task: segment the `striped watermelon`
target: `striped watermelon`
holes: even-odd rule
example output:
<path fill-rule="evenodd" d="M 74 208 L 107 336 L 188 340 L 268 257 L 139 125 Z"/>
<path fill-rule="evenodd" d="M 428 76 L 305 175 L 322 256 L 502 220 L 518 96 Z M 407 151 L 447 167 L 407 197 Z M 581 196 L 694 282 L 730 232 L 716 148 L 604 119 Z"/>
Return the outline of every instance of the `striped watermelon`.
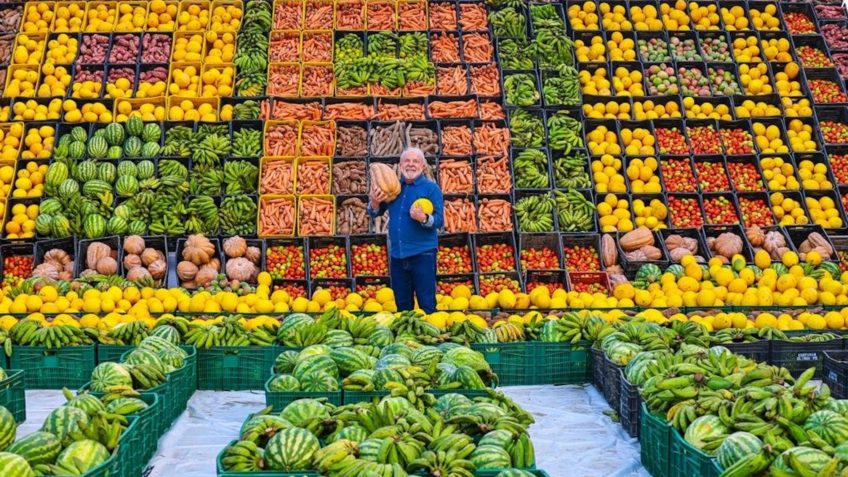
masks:
<path fill-rule="evenodd" d="M 469 460 L 475 465 L 478 470 L 491 469 L 501 469 L 511 467 L 511 458 L 508 452 L 503 448 L 491 445 L 480 445 L 469 455 Z"/>
<path fill-rule="evenodd" d="M 126 356 L 125 361 L 127 364 L 134 365 L 146 364 L 152 366 L 160 371 L 160 372 L 165 373 L 165 366 L 160 357 L 159 358 L 159 353 L 148 348 L 140 349 L 136 348 Z"/>
<path fill-rule="evenodd" d="M 169 349 L 163 349 L 158 352 L 157 355 L 163 364 L 165 369 L 165 373 L 169 373 L 174 371 L 183 367 L 185 363 L 185 353 L 179 352 Z"/>
<path fill-rule="evenodd" d="M 161 325 L 156 327 L 150 332 L 150 336 L 158 337 L 166 340 L 175 346 L 179 345 L 181 341 L 181 337 L 179 331 L 174 327 L 170 325 Z"/>
<path fill-rule="evenodd" d="M 749 455 L 759 452 L 763 446 L 763 442 L 756 436 L 747 432 L 735 432 L 727 437 L 718 448 L 716 456 L 722 468 L 727 469 L 740 460 Z"/>
<path fill-rule="evenodd" d="M 316 356 L 325 356 L 329 357 L 331 349 L 329 346 L 322 344 L 317 344 L 315 345 L 311 345 L 303 349 L 298 353 L 295 365 L 310 358 Z"/>
<path fill-rule="evenodd" d="M 271 438 L 265 449 L 265 458 L 268 468 L 273 470 L 290 471 L 307 470 L 311 468 L 312 457 L 320 448 L 320 444 L 317 438 L 305 429 L 293 428 L 280 431 Z"/>
<path fill-rule="evenodd" d="M 88 439 L 84 439 L 73 443 L 68 446 L 61 452 L 56 461 L 56 465 L 69 471 L 74 475 L 82 475 L 107 461 L 110 457 L 110 453 L 104 445 L 96 441 Z"/>
<path fill-rule="evenodd" d="M 140 399 L 131 397 L 121 397 L 110 401 L 107 407 L 107 412 L 114 413 L 126 416 L 135 414 L 148 408 L 148 404 L 144 401 Z"/>
<path fill-rule="evenodd" d="M 111 192 L 112 188 L 111 184 L 101 179 L 92 179 L 84 184 L 82 188 L 82 193 L 86 196 L 92 198 L 96 198 L 100 195 L 107 192 Z"/>
<path fill-rule="evenodd" d="M 98 171 L 96 162 L 92 160 L 87 160 L 79 163 L 76 167 L 76 172 L 74 176 L 78 181 L 85 183 L 96 178 Z"/>
<path fill-rule="evenodd" d="M 53 217 L 47 213 L 41 212 L 37 217 L 35 223 L 35 227 L 38 234 L 43 236 L 47 236 L 51 235 L 52 227 Z"/>
<path fill-rule="evenodd" d="M 61 440 L 63 446 L 68 445 L 74 441 L 84 438 L 84 434 L 83 429 L 87 428 L 89 424 L 89 420 L 87 415 L 83 410 L 67 406 L 63 406 L 53 410 L 45 420 L 41 429 L 43 431 L 52 433 Z"/>
<path fill-rule="evenodd" d="M 156 142 L 158 143 L 161 138 L 162 131 L 160 127 L 157 123 L 146 123 L 140 135 L 144 142 Z"/>
<path fill-rule="evenodd" d="M 281 392 L 296 392 L 301 390 L 300 382 L 294 376 L 286 374 L 273 376 L 268 382 L 266 387 L 268 391 Z"/>
<path fill-rule="evenodd" d="M 813 431 L 830 444 L 830 445 L 835 446 L 848 441 L 848 420 L 841 415 L 833 411 L 827 410 L 820 410 L 810 415 L 804 424 L 804 430 Z"/>
<path fill-rule="evenodd" d="M 374 370 L 372 377 L 372 381 L 376 389 L 381 390 L 386 389 L 386 385 L 390 382 L 404 382 L 404 380 L 398 371 L 392 368 L 382 368 L 384 369 Z"/>
<path fill-rule="evenodd" d="M 820 450 L 808 447 L 794 447 L 785 451 L 772 461 L 770 469 L 775 469 L 775 473 L 782 471 L 781 475 L 801 475 L 794 471 L 790 463 L 790 455 L 792 455 L 800 462 L 814 475 L 819 472 L 830 462 L 831 458 L 828 454 Z"/>
<path fill-rule="evenodd" d="M 827 409 L 838 413 L 844 416 L 848 415 L 848 399 L 830 399 L 825 407 Z"/>
<path fill-rule="evenodd" d="M 331 376 L 339 377 L 339 370 L 337 365 L 334 360 L 326 356 L 313 356 L 297 364 L 292 372 L 293 376 L 302 382 L 304 376 L 307 372 L 318 371 L 323 372 Z"/>
<path fill-rule="evenodd" d="M 146 158 L 154 158 L 160 153 L 161 149 L 160 145 L 156 142 L 147 142 L 143 144 L 140 152 L 140 156 Z"/>
<path fill-rule="evenodd" d="M 382 326 L 377 326 L 373 332 L 369 335 L 368 340 L 368 344 L 373 346 L 382 347 L 390 345 L 394 340 L 394 336 L 392 332 L 388 327 Z"/>
<path fill-rule="evenodd" d="M 89 139 L 88 143 L 87 148 L 88 153 L 91 158 L 98 159 L 105 158 L 108 150 L 108 144 L 106 140 L 101 136 L 96 136 L 96 135 Z"/>
<path fill-rule="evenodd" d="M 303 374 L 301 381 L 301 390 L 308 392 L 333 392 L 339 390 L 339 384 L 337 378 L 324 372 L 316 371 L 311 371 Z"/>
<path fill-rule="evenodd" d="M 121 176 L 117 181 L 115 185 L 115 190 L 120 197 L 130 197 L 136 194 L 138 190 L 139 186 L 138 180 L 132 176 Z"/>
<path fill-rule="evenodd" d="M 133 115 L 135 116 L 130 116 L 125 124 L 126 131 L 129 136 L 140 136 L 143 134 L 144 126 L 143 122 L 139 116 Z"/>
<path fill-rule="evenodd" d="M 296 313 L 286 316 L 277 332 L 278 341 L 282 343 L 292 340 L 296 335 L 298 329 L 303 326 L 314 323 L 314 319 L 309 315 L 302 313 Z"/>
<path fill-rule="evenodd" d="M 122 236 L 126 235 L 128 228 L 128 224 L 126 220 L 118 216 L 112 216 L 107 223 L 107 233 L 110 235 L 117 235 Z"/>
<path fill-rule="evenodd" d="M 13 415 L 11 413 L 6 407 L 0 406 L 0 451 L 5 450 L 14 440 L 16 436 L 17 425 Z"/>
<path fill-rule="evenodd" d="M 317 418 L 329 418 L 330 416 L 328 411 L 322 403 L 314 399 L 300 399 L 288 404 L 282 411 L 280 415 L 298 428 L 308 421 Z"/>
<path fill-rule="evenodd" d="M 163 349 L 167 349 L 172 351 L 185 353 L 186 352 L 170 341 L 158 336 L 152 335 L 142 340 L 137 347 L 143 349 L 149 349 L 153 351 L 158 352 Z"/>
<path fill-rule="evenodd" d="M 89 416 L 93 416 L 106 410 L 106 407 L 100 399 L 88 393 L 85 392 L 73 397 L 66 403 L 67 406 L 74 407 L 83 410 Z"/>
<path fill-rule="evenodd" d="M 76 141 L 86 142 L 88 138 L 88 134 L 86 130 L 80 126 L 76 126 L 72 128 L 70 133 L 70 137 Z"/>
<path fill-rule="evenodd" d="M 474 370 L 467 366 L 458 366 L 449 379 L 452 381 L 461 383 L 461 388 L 466 389 L 485 389 L 486 385 L 480 377 Z"/>
<path fill-rule="evenodd" d="M 132 220 L 128 225 L 127 235 L 145 235 L 147 232 L 147 224 L 142 220 Z"/>
<path fill-rule="evenodd" d="M 67 199 L 73 197 L 79 193 L 79 186 L 78 182 L 73 179 L 68 178 L 64 180 L 59 186 L 58 191 L 58 197 Z"/>
<path fill-rule="evenodd" d="M 68 218 L 61 214 L 56 214 L 58 215 L 53 216 L 51 221 L 50 228 L 50 234 L 52 237 L 59 238 L 69 237 L 71 234 L 71 226 L 70 222 Z"/>
<path fill-rule="evenodd" d="M 115 165 L 111 162 L 103 162 L 98 165 L 97 176 L 98 174 L 98 179 L 110 184 L 114 183 L 117 177 L 117 169 Z"/>
<path fill-rule="evenodd" d="M 354 424 L 345 427 L 339 431 L 328 436 L 326 440 L 327 444 L 344 439 L 360 443 L 366 440 L 368 436 L 368 431 L 360 425 Z"/>
<path fill-rule="evenodd" d="M 382 348 L 380 356 L 381 357 L 391 354 L 398 354 L 408 358 L 411 358 L 413 352 L 411 348 L 403 343 L 393 343 Z"/>
<path fill-rule="evenodd" d="M 684 439 L 698 449 L 703 449 L 705 443 L 703 438 L 725 436 L 730 432 L 727 428 L 717 416 L 711 415 L 706 415 L 697 418 L 692 422 L 686 430 L 684 435 Z"/>
<path fill-rule="evenodd" d="M 359 458 L 371 462 L 378 462 L 379 458 L 380 450 L 383 444 L 382 439 L 369 438 L 359 442 Z"/>
<path fill-rule="evenodd" d="M 119 177 L 128 176 L 137 177 L 138 172 L 136 164 L 131 161 L 125 160 L 118 163 L 117 174 Z"/>
<path fill-rule="evenodd" d="M 411 366 L 411 361 L 405 356 L 398 354 L 390 354 L 384 356 L 377 360 L 375 367 L 376 370 L 387 369 L 385 368 L 395 369 L 399 369 Z"/>
<path fill-rule="evenodd" d="M 298 353 L 295 351 L 289 350 L 283 352 L 279 354 L 275 360 L 274 366 L 274 370 L 278 373 L 288 373 L 292 372 L 297 363 Z"/>
<path fill-rule="evenodd" d="M 485 434 L 478 443 L 477 446 L 489 445 L 506 449 L 514 441 L 514 436 L 511 431 L 501 430 L 494 430 Z"/>
<path fill-rule="evenodd" d="M 35 475 L 29 463 L 21 456 L 8 452 L 0 452 L 0 469 L 4 470 L 3 476 L 18 477 L 34 477 Z"/>
<path fill-rule="evenodd" d="M 140 157 L 143 145 L 141 139 L 134 137 L 129 137 L 124 143 L 124 152 L 127 157 Z"/>
<path fill-rule="evenodd" d="M 431 346 L 423 346 L 413 351 L 413 352 L 410 358 L 411 363 L 420 367 L 427 368 L 432 365 L 436 364 L 441 361 L 443 355 L 442 351 L 435 347 Z"/>
<path fill-rule="evenodd" d="M 467 397 L 463 395 L 454 393 L 450 393 L 439 397 L 432 407 L 446 418 L 458 414 L 463 413 L 473 405 L 473 402 Z"/>
<path fill-rule="evenodd" d="M 532 473 L 524 470 L 518 469 L 505 469 L 498 473 L 495 477 L 536 477 Z"/>
<path fill-rule="evenodd" d="M 359 369 L 367 369 L 372 368 L 376 360 L 359 350 L 349 347 L 333 348 L 330 354 L 331 358 L 335 361 L 341 371 L 345 373 L 350 373 Z"/>
<path fill-rule="evenodd" d="M 91 390 L 97 392 L 108 392 L 109 389 L 118 386 L 132 386 L 132 377 L 126 367 L 121 364 L 112 362 L 105 362 L 96 366 L 92 372 L 91 381 Z"/>
<path fill-rule="evenodd" d="M 137 172 L 137 178 L 141 180 L 150 178 L 154 176 L 155 172 L 155 167 L 153 162 L 149 160 L 144 160 L 139 162 L 136 166 Z"/>
<path fill-rule="evenodd" d="M 30 465 L 45 464 L 52 464 L 56 459 L 62 450 L 62 445 L 60 440 L 54 435 L 48 432 L 36 431 L 14 442 L 7 450 L 24 458 Z"/>
<path fill-rule="evenodd" d="M 70 176 L 69 170 L 66 164 L 61 162 L 54 162 L 49 167 L 45 179 L 45 186 L 57 187 Z"/>
<path fill-rule="evenodd" d="M 326 335 L 323 341 L 323 344 L 330 347 L 346 347 L 354 345 L 353 337 L 346 331 L 342 330 L 329 330 Z"/>
<path fill-rule="evenodd" d="M 68 156 L 72 159 L 81 159 L 85 156 L 86 150 L 86 146 L 85 142 L 77 141 L 73 141 L 68 144 L 67 149 Z"/>
<path fill-rule="evenodd" d="M 120 145 L 124 140 L 124 128 L 119 124 L 114 122 L 107 125 L 104 129 L 104 137 L 107 142 L 110 146 Z"/>

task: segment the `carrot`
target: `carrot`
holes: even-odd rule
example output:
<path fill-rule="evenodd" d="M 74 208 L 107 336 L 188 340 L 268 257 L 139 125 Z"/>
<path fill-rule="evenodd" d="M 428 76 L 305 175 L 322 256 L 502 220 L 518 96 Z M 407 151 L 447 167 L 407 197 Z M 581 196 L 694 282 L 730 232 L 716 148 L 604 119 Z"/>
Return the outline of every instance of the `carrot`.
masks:
<path fill-rule="evenodd" d="M 431 3 L 429 7 L 429 20 L 431 30 L 442 30 L 453 31 L 457 30 L 457 16 L 455 6 L 453 3 Z"/>
<path fill-rule="evenodd" d="M 332 62 L 332 49 L 333 37 L 331 32 L 323 32 L 321 33 L 312 33 L 304 34 L 303 43 L 303 49 L 302 56 L 304 62 Z"/>
<path fill-rule="evenodd" d="M 269 44 L 269 62 L 299 62 L 301 57 L 300 48 L 300 31 L 272 31 Z"/>
<path fill-rule="evenodd" d="M 366 7 L 367 13 L 366 12 L 367 30 L 396 30 L 395 21 L 395 12 L 393 3 L 378 0 L 368 2 Z"/>
<path fill-rule="evenodd" d="M 477 174 L 478 192 L 481 194 L 498 194 L 502 193 L 507 194 L 511 192 L 512 187 L 512 183 L 509 172 L 509 165 L 505 156 L 480 156 L 477 161 Z"/>
<path fill-rule="evenodd" d="M 265 162 L 262 166 L 262 170 L 260 180 L 260 194 L 290 194 L 294 192 L 293 187 L 293 169 L 292 162 L 283 160 Z"/>
<path fill-rule="evenodd" d="M 336 5 L 336 30 L 364 30 L 365 26 L 364 3 L 358 0 L 351 1 L 339 1 Z"/>
<path fill-rule="evenodd" d="M 330 179 L 329 162 L 322 160 L 302 160 L 298 162 L 297 173 L 297 194 L 328 194 L 330 191 Z"/>
<path fill-rule="evenodd" d="M 471 232 L 476 232 L 477 228 L 474 205 L 470 200 L 461 197 L 460 199 L 448 200 L 444 202 L 444 219 L 445 223 L 444 230 L 448 233 Z"/>
<path fill-rule="evenodd" d="M 295 218 L 294 213 L 295 205 L 295 201 L 293 197 L 272 198 L 260 197 L 258 233 L 263 236 L 286 235 L 294 235 L 295 229 Z"/>
<path fill-rule="evenodd" d="M 440 101 L 433 101 L 429 103 L 428 108 L 430 116 L 434 118 L 477 118 L 477 102 L 474 98 L 464 101 L 452 101 L 448 102 Z"/>
<path fill-rule="evenodd" d="M 453 34 L 447 33 L 445 34 L 433 34 L 431 37 L 431 59 L 437 63 L 460 63 L 459 44 L 459 40 L 457 36 Z"/>
<path fill-rule="evenodd" d="M 500 83 L 500 74 L 497 65 L 493 63 L 477 66 L 471 66 L 471 88 L 472 94 L 476 94 L 486 96 L 500 96 L 501 92 Z"/>
<path fill-rule="evenodd" d="M 334 6 L 332 2 L 328 3 L 324 1 L 313 0 L 306 3 L 305 30 L 324 30 L 332 28 L 333 20 L 333 10 Z"/>
<path fill-rule="evenodd" d="M 277 4 L 274 13 L 274 30 L 299 30 L 302 26 L 302 15 L 303 3 L 300 1 L 285 1 Z"/>
<path fill-rule="evenodd" d="M 304 65 L 303 69 L 302 88 L 301 93 L 303 97 L 332 96 L 334 79 L 332 65 L 328 66 Z"/>
<path fill-rule="evenodd" d="M 453 67 L 439 67 L 436 74 L 437 78 L 437 87 L 439 95 L 452 96 L 458 96 L 468 94 L 467 73 L 466 69 L 462 66 L 457 65 Z"/>
<path fill-rule="evenodd" d="M 298 96 L 298 84 L 301 72 L 299 64 L 272 64 L 269 69 L 268 90 L 269 95 L 274 96 Z"/>
<path fill-rule="evenodd" d="M 374 119 L 387 120 L 425 120 L 424 107 L 423 103 L 411 103 L 402 105 L 389 103 L 385 103 L 381 100 L 378 100 L 377 107 L 377 113 Z"/>
<path fill-rule="evenodd" d="M 375 83 L 371 85 L 371 92 L 373 96 L 380 96 L 395 97 L 400 96 L 401 88 L 390 89 L 380 84 Z"/>
<path fill-rule="evenodd" d="M 329 104 L 324 107 L 324 120 L 366 120 L 374 116 L 374 111 L 371 105 L 359 103 L 344 102 L 346 103 Z"/>
<path fill-rule="evenodd" d="M 434 93 L 435 89 L 435 84 L 431 83 L 424 82 L 418 81 L 410 81 L 403 87 L 403 95 L 406 97 L 421 97 L 430 95 Z"/>
<path fill-rule="evenodd" d="M 362 85 L 362 86 L 347 88 L 348 89 L 336 88 L 336 97 L 359 97 L 368 96 L 368 85 Z"/>
<path fill-rule="evenodd" d="M 494 101 L 483 101 L 480 105 L 480 118 L 486 120 L 502 120 L 506 118 L 503 108 L 500 104 Z"/>
<path fill-rule="evenodd" d="M 462 31 L 488 31 L 488 20 L 485 6 L 481 3 L 460 3 L 460 14 L 461 18 L 460 23 Z"/>
<path fill-rule="evenodd" d="M 513 231 L 512 212 L 512 207 L 509 201 L 502 199 L 482 199 L 479 206 L 478 215 L 479 223 L 481 232 L 492 232 Z"/>
<path fill-rule="evenodd" d="M 463 53 L 464 61 L 471 63 L 482 63 L 492 61 L 493 51 L 492 43 L 488 36 L 488 33 L 470 33 L 468 34 L 463 34 Z"/>
<path fill-rule="evenodd" d="M 285 120 L 291 119 L 302 120 L 321 120 L 321 108 L 320 103 L 316 102 L 304 103 L 305 104 L 295 103 L 288 103 L 283 101 L 275 100 L 271 112 L 270 119 Z"/>
<path fill-rule="evenodd" d="M 334 231 L 333 228 L 333 217 L 335 216 L 334 203 L 332 200 L 320 197 L 303 197 L 299 199 L 300 213 L 300 218 L 299 235 L 332 235 Z"/>
<path fill-rule="evenodd" d="M 269 156 L 294 156 L 296 152 L 297 138 L 297 124 L 277 124 L 269 127 L 265 135 L 265 153 Z"/>
<path fill-rule="evenodd" d="M 472 136 L 469 126 L 447 126 L 442 128 L 442 146 L 443 154 L 448 155 L 470 155 L 472 152 Z"/>
<path fill-rule="evenodd" d="M 467 194 L 472 194 L 474 191 L 473 174 L 471 161 L 447 159 L 439 161 L 439 179 L 441 188 L 444 193 Z"/>
<path fill-rule="evenodd" d="M 425 6 L 424 2 L 416 1 L 411 2 L 398 3 L 398 12 L 399 30 L 404 31 L 420 31 L 427 30 L 427 20 L 425 12 Z"/>
<path fill-rule="evenodd" d="M 304 125 L 302 129 L 300 148 L 300 155 L 305 156 L 332 156 L 335 149 L 335 123 L 331 122 L 328 124 L 316 124 Z"/>
<path fill-rule="evenodd" d="M 476 127 L 473 134 L 473 143 L 475 150 L 479 153 L 501 155 L 506 155 L 508 150 L 510 139 L 510 134 L 509 129 L 505 127 L 501 128 L 492 123 L 484 123 L 482 127 Z"/>

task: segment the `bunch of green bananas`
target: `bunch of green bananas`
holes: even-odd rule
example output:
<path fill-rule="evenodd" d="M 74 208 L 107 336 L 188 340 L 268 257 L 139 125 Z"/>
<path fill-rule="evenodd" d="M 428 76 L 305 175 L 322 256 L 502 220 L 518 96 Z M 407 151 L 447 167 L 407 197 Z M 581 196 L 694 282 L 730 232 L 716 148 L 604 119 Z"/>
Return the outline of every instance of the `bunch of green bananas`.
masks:
<path fill-rule="evenodd" d="M 511 38 L 504 39 L 499 42 L 498 54 L 501 65 L 504 70 L 528 70 L 534 68 L 534 59 L 532 50 L 528 41 L 523 37 Z"/>
<path fill-rule="evenodd" d="M 215 196 L 219 195 L 224 181 L 224 173 L 223 168 L 219 165 L 198 164 L 193 167 L 190 173 L 189 182 L 189 193 L 192 195 L 208 195 Z"/>
<path fill-rule="evenodd" d="M 558 14 L 556 7 L 552 4 L 534 4 L 529 6 L 531 20 L 533 27 L 536 32 L 547 29 L 555 31 L 565 31 L 564 21 Z"/>
<path fill-rule="evenodd" d="M 232 151 L 233 156 L 242 158 L 253 157 L 260 157 L 262 154 L 262 134 L 259 129 L 249 128 L 243 128 L 233 132 Z"/>
<path fill-rule="evenodd" d="M 513 159 L 513 168 L 515 180 L 515 187 L 518 189 L 540 189 L 549 187 L 548 157 L 545 152 L 537 149 L 526 149 L 519 152 Z"/>
<path fill-rule="evenodd" d="M 229 195 L 222 199 L 219 211 L 219 215 L 221 228 L 224 234 L 229 236 L 240 235 L 251 235 L 255 233 L 256 223 L 257 206 L 254 198 L 245 194 L 238 194 L 236 195 Z"/>
<path fill-rule="evenodd" d="M 570 152 L 572 148 L 576 148 L 583 147 L 582 128 L 582 122 L 570 116 L 567 111 L 557 111 L 555 114 L 549 117 L 547 122 L 549 146 L 552 150 L 562 151 L 566 154 Z"/>
<path fill-rule="evenodd" d="M 537 148 L 542 147 L 545 140 L 545 133 L 543 120 L 536 113 L 523 109 L 515 109 L 510 116 L 509 123 L 511 144 L 513 147 L 528 148 Z"/>
<path fill-rule="evenodd" d="M 166 376 L 161 368 L 153 364 L 147 363 L 140 363 L 142 364 L 128 365 L 125 366 L 132 377 L 134 389 L 141 390 L 145 390 L 152 389 L 161 385 L 166 381 Z"/>
<path fill-rule="evenodd" d="M 71 346 L 91 345 L 98 331 L 68 325 L 46 326 L 35 320 L 22 319 L 9 330 L 9 337 L 14 345 L 44 347 L 50 349 L 56 349 Z"/>
<path fill-rule="evenodd" d="M 369 34 L 367 46 L 367 50 L 368 56 L 375 58 L 396 58 L 397 56 L 398 38 L 396 34 L 386 31 L 382 31 L 372 35 Z"/>
<path fill-rule="evenodd" d="M 186 232 L 190 234 L 202 233 L 208 235 L 216 235 L 220 222 L 218 216 L 219 211 L 212 197 L 203 195 L 194 197 L 190 199 L 184 209 L 183 222 Z"/>
<path fill-rule="evenodd" d="M 553 213 L 555 202 L 548 194 L 540 194 L 526 196 L 517 201 L 514 207 L 520 232 L 550 232 L 554 231 L 554 226 Z"/>
<path fill-rule="evenodd" d="M 353 33 L 348 33 L 340 38 L 335 44 L 334 51 L 334 63 L 347 63 L 362 58 L 364 55 L 364 45 L 361 37 Z"/>
<path fill-rule="evenodd" d="M 489 14 L 489 21 L 493 28 L 493 31 L 496 37 L 525 38 L 527 37 L 526 17 L 513 8 L 505 8 L 501 10 L 494 11 Z"/>
<path fill-rule="evenodd" d="M 238 69 L 236 75 L 235 88 L 237 96 L 261 96 L 265 91 L 267 84 L 268 51 L 269 45 L 268 33 L 271 28 L 273 20 L 272 8 L 269 3 L 261 0 L 251 0 L 246 3 L 240 31 L 237 37 L 237 50 L 233 62 Z"/>
<path fill-rule="evenodd" d="M 399 57 L 403 59 L 415 57 L 427 57 L 428 49 L 428 42 L 427 35 L 423 32 L 410 32 L 401 34 L 398 39 L 399 45 Z"/>
<path fill-rule="evenodd" d="M 255 120 L 260 118 L 261 109 L 259 103 L 254 100 L 245 100 L 245 101 L 235 104 L 233 108 L 233 120 Z"/>
<path fill-rule="evenodd" d="M 540 67 L 547 69 L 554 69 L 562 65 L 574 66 L 574 53 L 572 40 L 568 37 L 564 28 L 559 30 L 549 29 L 545 29 L 537 30 L 532 44 L 532 48 L 538 59 Z"/>
<path fill-rule="evenodd" d="M 136 320 L 128 323 L 121 323 L 108 331 L 105 335 L 101 335 L 99 339 L 101 344 L 128 345 L 136 346 L 145 338 L 149 335 L 149 330 L 146 323 L 140 320 Z"/>
<path fill-rule="evenodd" d="M 595 223 L 595 206 L 592 201 L 584 197 L 582 193 L 575 189 L 570 189 L 564 192 L 559 190 L 554 191 L 559 223 L 559 230 L 562 232 L 584 232 L 593 230 Z"/>
<path fill-rule="evenodd" d="M 227 471 L 238 472 L 259 472 L 264 470 L 265 465 L 263 457 L 265 451 L 255 443 L 247 440 L 241 440 L 230 444 L 226 447 L 221 456 L 221 462 L 223 466 Z"/>
<path fill-rule="evenodd" d="M 232 315 L 225 318 L 219 325 L 201 325 L 189 324 L 188 329 L 183 335 L 183 339 L 186 344 L 195 346 L 199 348 L 209 348 L 213 346 L 272 346 L 276 340 L 276 330 L 265 325 L 249 330 L 244 326 L 241 315 Z"/>
<path fill-rule="evenodd" d="M 553 158 L 553 168 L 555 184 L 557 188 L 563 188 L 586 189 L 591 187 L 591 181 L 587 170 L 588 162 L 588 158 L 584 152 L 576 151 L 572 151 L 568 154 L 558 155 Z"/>
<path fill-rule="evenodd" d="M 224 175 L 225 193 L 230 195 L 242 193 L 251 194 L 256 192 L 259 171 L 257 166 L 247 161 L 227 161 L 224 166 Z"/>
<path fill-rule="evenodd" d="M 576 106 L 580 104 L 580 97 L 578 73 L 576 68 L 570 65 L 562 65 L 557 67 L 555 75 L 548 76 L 543 79 L 543 94 L 546 105 Z"/>
<path fill-rule="evenodd" d="M 165 134 L 165 141 L 161 153 L 164 156 L 176 156 L 187 157 L 191 155 L 191 151 L 193 131 L 190 127 L 184 126 L 176 126 L 168 129 Z M 160 174 L 162 170 L 160 166 Z"/>
<path fill-rule="evenodd" d="M 539 103 L 540 95 L 536 83 L 536 79 L 531 75 L 526 73 L 508 74 L 504 79 L 504 89 L 506 101 L 508 105 L 517 106 L 532 106 Z"/>
<path fill-rule="evenodd" d="M 192 148 L 192 165 L 221 165 L 222 159 L 230 153 L 232 144 L 225 130 L 223 133 L 215 131 L 209 134 L 204 134 L 198 133 L 197 138 L 203 137 Z"/>
<path fill-rule="evenodd" d="M 394 319 L 389 327 L 396 336 L 410 336 L 422 343 L 428 344 L 437 343 L 440 331 L 437 327 L 423 320 L 421 316 L 415 312 L 404 312 Z"/>

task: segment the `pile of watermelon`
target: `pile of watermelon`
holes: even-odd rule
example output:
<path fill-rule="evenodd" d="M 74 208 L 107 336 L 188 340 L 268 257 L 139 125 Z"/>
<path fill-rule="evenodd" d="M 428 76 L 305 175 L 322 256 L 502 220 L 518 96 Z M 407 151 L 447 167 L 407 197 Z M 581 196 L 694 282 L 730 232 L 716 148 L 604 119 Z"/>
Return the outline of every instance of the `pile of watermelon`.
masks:
<path fill-rule="evenodd" d="M 168 327 L 161 327 L 166 333 L 159 333 L 144 338 L 139 345 L 126 355 L 122 363 L 108 362 L 100 363 L 93 371 L 91 376 L 90 389 L 95 392 L 118 393 L 135 390 L 147 390 L 162 385 L 166 380 L 166 375 L 184 366 L 187 353 L 179 347 L 179 335 L 167 335 Z"/>

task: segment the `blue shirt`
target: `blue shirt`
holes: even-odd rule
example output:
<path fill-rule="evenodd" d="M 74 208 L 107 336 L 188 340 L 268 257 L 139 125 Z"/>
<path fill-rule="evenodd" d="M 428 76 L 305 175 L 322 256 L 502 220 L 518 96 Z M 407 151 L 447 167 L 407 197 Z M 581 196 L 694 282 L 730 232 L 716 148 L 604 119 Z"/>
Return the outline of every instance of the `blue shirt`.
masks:
<path fill-rule="evenodd" d="M 373 218 L 382 215 L 387 209 L 389 214 L 388 232 L 389 256 L 393 258 L 403 259 L 426 252 L 436 251 L 438 242 L 438 231 L 443 225 L 443 195 L 437 184 L 423 175 L 411 183 L 401 179 L 401 191 L 395 200 L 388 203 L 382 203 L 376 211 L 372 209 L 369 201 L 368 212 Z M 423 224 L 411 218 L 410 210 L 414 202 L 421 198 L 427 198 L 433 205 L 433 212 Z"/>

